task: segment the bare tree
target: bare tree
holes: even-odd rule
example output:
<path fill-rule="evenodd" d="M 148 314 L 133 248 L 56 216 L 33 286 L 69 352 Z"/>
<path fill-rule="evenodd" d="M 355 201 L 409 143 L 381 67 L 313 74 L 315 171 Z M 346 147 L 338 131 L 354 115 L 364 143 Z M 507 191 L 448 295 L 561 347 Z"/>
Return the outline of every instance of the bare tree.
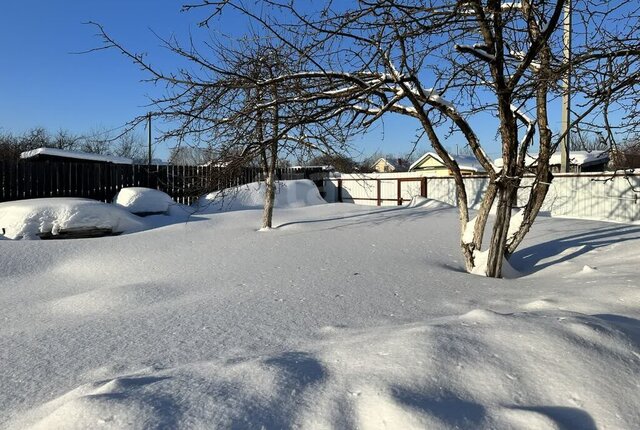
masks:
<path fill-rule="evenodd" d="M 82 135 L 77 135 L 67 130 L 61 129 L 54 134 L 52 134 L 43 127 L 35 127 L 28 130 L 21 135 L 14 135 L 10 133 L 0 135 L 0 159 L 14 161 L 19 159 L 22 152 L 28 151 L 39 148 L 52 148 L 70 150 L 76 149 L 81 143 L 83 139 Z"/>
<path fill-rule="evenodd" d="M 202 148 L 183 145 L 171 148 L 168 163 L 176 165 L 204 165 L 211 162 L 217 158 L 212 150 L 206 148 Z"/>
<path fill-rule="evenodd" d="M 0 134 L 0 161 L 14 161 L 19 159 L 22 148 L 20 144 L 20 139 L 16 136 L 9 132 Z"/>
<path fill-rule="evenodd" d="M 86 153 L 103 154 L 107 154 L 109 151 L 115 138 L 110 130 L 103 127 L 97 127 L 89 131 L 82 140 L 79 146 L 79 150 Z"/>
<path fill-rule="evenodd" d="M 132 159 L 144 163 L 148 162 L 148 154 L 147 143 L 143 137 L 132 130 L 127 130 L 121 134 L 111 142 L 109 149 L 107 151 L 108 154 Z"/>
<path fill-rule="evenodd" d="M 138 65 L 148 76 L 148 82 L 164 86 L 165 90 L 161 96 L 150 100 L 155 110 L 152 115 L 174 126 L 163 131 L 159 139 L 178 141 L 178 147 L 210 148 L 215 156 L 210 162 L 219 167 L 222 175 L 232 175 L 241 167 L 257 160 L 263 168 L 266 191 L 262 228 L 271 228 L 275 192 L 276 170 L 279 160 L 299 152 L 312 151 L 331 153 L 336 151 L 336 146 L 344 147 L 347 135 L 351 132 L 342 119 L 347 118 L 346 109 L 337 109 L 335 104 L 315 96 L 324 86 L 325 76 L 302 78 L 308 58 L 297 50 L 273 37 L 251 35 L 246 39 L 224 44 L 224 38 L 210 40 L 203 45 L 197 45 L 192 38 L 185 47 L 175 39 L 159 39 L 166 49 L 187 66 L 167 72 L 154 67 L 141 55 L 131 52 L 107 34 L 102 26 L 93 22 L 104 45 L 94 50 L 115 49 Z M 130 127 L 145 120 L 144 116 L 131 121 Z M 282 78 L 291 75 L 301 76 L 295 80 Z"/>
<path fill-rule="evenodd" d="M 236 0 L 208 1 L 186 5 L 184 9 L 211 8 L 211 15 L 202 22 L 204 26 L 230 8 L 245 14 L 303 55 L 307 53 L 316 70 L 281 78 L 291 80 L 323 76 L 328 85 L 317 97 L 341 98 L 340 109 L 350 100 L 349 108 L 361 117 L 360 124 L 365 126 L 388 114 L 399 114 L 415 118 L 436 152 L 454 175 L 460 219 L 462 250 L 468 271 L 477 268 L 490 211 L 495 207 L 495 216 L 487 250 L 486 276 L 501 277 L 503 260 L 513 254 L 528 232 L 542 206 L 553 177 L 548 160 L 564 136 L 551 130 L 550 107 L 566 90 L 560 83 L 570 75 L 578 103 L 574 104 L 571 128 L 579 126 L 604 130 L 612 142 L 619 129 L 612 122 L 614 108 L 637 99 L 637 86 L 640 81 L 638 37 L 638 4 L 624 1 L 572 0 L 574 29 L 572 57 L 566 60 L 563 55 L 562 14 L 565 1 L 532 0 L 504 3 L 497 0 L 462 0 L 454 2 L 431 0 L 360 0 L 355 8 L 332 3 L 316 13 L 298 7 L 295 1 L 269 0 L 273 13 L 257 12 Z M 463 139 L 488 175 L 488 185 L 476 216 L 470 220 L 466 187 L 457 162 L 445 149 L 443 137 L 453 133 Z M 493 114 L 501 148 L 501 165 L 498 169 L 488 157 L 472 121 L 475 116 L 487 113 Z M 519 191 L 526 201 L 517 217 L 512 218 Z M 525 162 L 528 153 L 536 145 L 538 150 L 534 168 Z M 300 45 L 299 38 L 313 33 L 306 45 Z M 533 174 L 533 182 L 525 185 L 523 175 Z M 292 17 L 283 22 L 278 19 L 284 11 Z"/>
<path fill-rule="evenodd" d="M 72 150 L 77 149 L 83 140 L 83 136 L 75 134 L 67 130 L 59 129 L 54 135 L 49 138 L 45 146 L 59 149 L 68 150 Z"/>

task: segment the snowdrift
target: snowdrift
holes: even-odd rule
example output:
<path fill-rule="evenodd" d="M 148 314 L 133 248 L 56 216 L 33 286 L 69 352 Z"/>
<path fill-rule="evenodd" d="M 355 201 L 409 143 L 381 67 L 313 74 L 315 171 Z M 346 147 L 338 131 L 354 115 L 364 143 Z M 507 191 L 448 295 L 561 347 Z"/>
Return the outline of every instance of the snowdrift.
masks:
<path fill-rule="evenodd" d="M 252 183 L 211 193 L 202 197 L 193 205 L 198 213 L 212 213 L 222 211 L 231 211 L 249 209 L 258 209 L 263 207 L 264 203 L 266 187 L 262 181 Z M 288 180 L 277 182 L 276 187 L 275 207 L 281 209 L 302 207 L 322 204 L 326 204 L 312 180 Z"/>
<path fill-rule="evenodd" d="M 414 208 L 421 207 L 427 209 L 453 209 L 454 207 L 444 202 L 420 196 L 414 196 L 411 200 L 408 205 L 409 208 Z"/>
<path fill-rule="evenodd" d="M 65 230 L 82 229 L 87 228 L 110 229 L 115 233 L 129 232 L 142 229 L 143 225 L 139 218 L 119 207 L 93 200 L 77 198 L 47 198 L 45 199 L 33 199 L 0 203 L 0 228 L 4 230 L 4 237 L 11 239 L 39 239 L 39 234 L 50 233 L 54 236 Z"/>
<path fill-rule="evenodd" d="M 639 346 L 612 322 L 602 318 L 563 311 L 501 314 L 486 310 L 475 310 L 463 315 L 398 326 L 377 327 L 356 331 L 325 326 L 320 342 L 308 349 L 258 357 L 244 357 L 222 362 L 209 361 L 165 369 L 146 369 L 136 373 L 107 378 L 83 385 L 22 416 L 10 428 L 54 429 L 59 428 L 123 428 L 135 423 L 135 428 L 235 428 L 239 429 L 322 428 L 472 429 L 515 428 L 558 429 L 635 428 L 640 421 L 640 361 Z"/>

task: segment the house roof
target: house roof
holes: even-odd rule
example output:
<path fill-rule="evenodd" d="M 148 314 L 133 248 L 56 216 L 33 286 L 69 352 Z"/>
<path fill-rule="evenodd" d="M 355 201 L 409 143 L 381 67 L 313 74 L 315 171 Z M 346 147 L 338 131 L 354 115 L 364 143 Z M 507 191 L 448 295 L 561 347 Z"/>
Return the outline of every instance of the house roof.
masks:
<path fill-rule="evenodd" d="M 593 151 L 570 151 L 569 155 L 570 159 L 570 164 L 583 167 L 607 163 L 610 159 L 608 151 L 595 150 Z M 538 158 L 538 153 L 534 153 L 526 155 L 526 165 L 530 167 L 536 165 Z M 550 165 L 561 165 L 561 152 L 554 152 L 550 158 Z M 499 167 L 502 167 L 503 163 L 502 157 L 494 160 L 494 164 Z"/>
<path fill-rule="evenodd" d="M 484 169 L 474 156 L 466 156 L 456 155 L 456 156 L 449 154 L 458 164 L 461 170 L 465 170 L 477 172 L 480 171 L 484 171 Z M 410 166 L 408 170 L 412 171 L 430 157 L 433 158 L 444 165 L 444 161 L 437 154 L 433 152 L 428 152 L 423 155 Z"/>
<path fill-rule="evenodd" d="M 46 148 L 42 147 L 33 150 L 22 152 L 20 158 L 25 159 L 32 158 L 40 155 L 47 156 L 59 157 L 101 162 L 119 164 L 133 164 L 133 160 L 129 158 L 114 156 L 74 151 L 52 148 Z"/>
<path fill-rule="evenodd" d="M 401 169 L 406 169 L 406 164 L 400 163 L 402 162 L 399 163 L 397 159 L 388 160 L 387 158 L 381 157 L 372 164 L 372 167 L 376 165 L 381 161 L 383 161 L 387 164 L 391 166 L 396 170 Z"/>
<path fill-rule="evenodd" d="M 395 165 L 390 161 L 383 157 L 382 157 L 378 159 L 371 165 L 373 166 L 377 165 L 380 161 L 383 161 L 384 163 L 392 166 L 395 167 Z"/>

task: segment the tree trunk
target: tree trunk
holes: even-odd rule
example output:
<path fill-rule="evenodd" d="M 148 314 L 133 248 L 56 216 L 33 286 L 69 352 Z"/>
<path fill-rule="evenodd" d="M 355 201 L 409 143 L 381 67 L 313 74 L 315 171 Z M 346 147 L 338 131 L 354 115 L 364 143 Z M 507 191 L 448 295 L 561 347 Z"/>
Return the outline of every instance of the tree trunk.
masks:
<path fill-rule="evenodd" d="M 266 189 L 262 225 L 262 229 L 272 229 L 272 224 L 273 212 L 275 200 L 275 190 L 278 147 L 279 123 L 280 119 L 279 114 L 278 94 L 277 87 L 273 86 L 271 89 L 273 98 L 276 102 L 273 108 L 271 122 L 271 128 L 272 138 L 269 147 L 269 158 L 264 153 L 264 164 L 267 168 L 265 183 Z"/>
<path fill-rule="evenodd" d="M 511 108 L 510 94 L 500 94 L 498 108 L 500 120 L 500 132 L 502 139 L 503 169 L 495 184 L 497 188 L 497 206 L 494 224 L 489 246 L 485 276 L 498 278 L 502 277 L 502 268 L 505 254 L 512 209 L 516 199 L 519 182 L 516 163 L 517 161 L 518 137 L 516 120 Z"/>
<path fill-rule="evenodd" d="M 511 184 L 505 183 L 499 185 L 498 194 L 498 200 L 494 225 L 489 246 L 489 251 L 486 270 L 486 276 L 499 278 L 502 277 L 502 268 L 505 255 L 505 246 L 510 223 L 513 198 L 513 190 Z"/>
<path fill-rule="evenodd" d="M 262 221 L 262 229 L 271 229 L 272 225 L 273 211 L 275 199 L 275 169 L 269 169 L 269 173 L 265 180 L 265 184 L 266 188 L 265 198 Z"/>

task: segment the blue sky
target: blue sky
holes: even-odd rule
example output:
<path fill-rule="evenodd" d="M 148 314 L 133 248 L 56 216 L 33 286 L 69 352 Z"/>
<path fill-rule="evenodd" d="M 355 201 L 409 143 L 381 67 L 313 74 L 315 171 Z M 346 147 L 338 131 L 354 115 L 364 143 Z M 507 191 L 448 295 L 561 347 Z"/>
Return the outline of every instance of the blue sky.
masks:
<path fill-rule="evenodd" d="M 196 38 L 205 31 L 196 25 L 203 12 L 180 13 L 180 1 L 158 0 L 74 0 L 54 1 L 35 0 L 27 2 L 4 2 L 0 16 L 0 49 L 3 65 L 0 69 L 0 128 L 6 132 L 21 133 L 35 126 L 41 126 L 53 132 L 63 128 L 80 134 L 94 129 L 113 129 L 146 112 L 149 92 L 157 90 L 141 81 L 145 76 L 136 66 L 115 51 L 103 51 L 79 55 L 73 53 L 100 46 L 100 41 L 94 36 L 95 29 L 82 23 L 92 20 L 101 23 L 111 35 L 133 51 L 147 53 L 154 64 L 171 67 L 171 57 L 162 49 L 151 30 L 164 37 L 173 34 L 185 36 L 190 30 Z M 402 154 L 411 150 L 417 124 L 416 120 L 400 117 L 389 117 L 384 124 L 377 127 L 370 133 L 355 141 L 356 151 L 366 155 L 376 151 Z M 229 16 L 214 23 L 214 29 L 229 32 L 241 31 L 244 23 Z M 484 127 L 478 132 L 492 155 L 500 150 L 495 142 L 495 127 Z M 156 155 L 165 158 L 167 154 L 166 144 L 157 148 Z M 462 144 L 462 139 L 451 139 L 446 145 L 454 150 L 456 143 Z M 426 142 L 417 147 L 418 155 L 428 149 Z M 140 128 L 139 133 L 144 135 L 144 129 Z"/>

